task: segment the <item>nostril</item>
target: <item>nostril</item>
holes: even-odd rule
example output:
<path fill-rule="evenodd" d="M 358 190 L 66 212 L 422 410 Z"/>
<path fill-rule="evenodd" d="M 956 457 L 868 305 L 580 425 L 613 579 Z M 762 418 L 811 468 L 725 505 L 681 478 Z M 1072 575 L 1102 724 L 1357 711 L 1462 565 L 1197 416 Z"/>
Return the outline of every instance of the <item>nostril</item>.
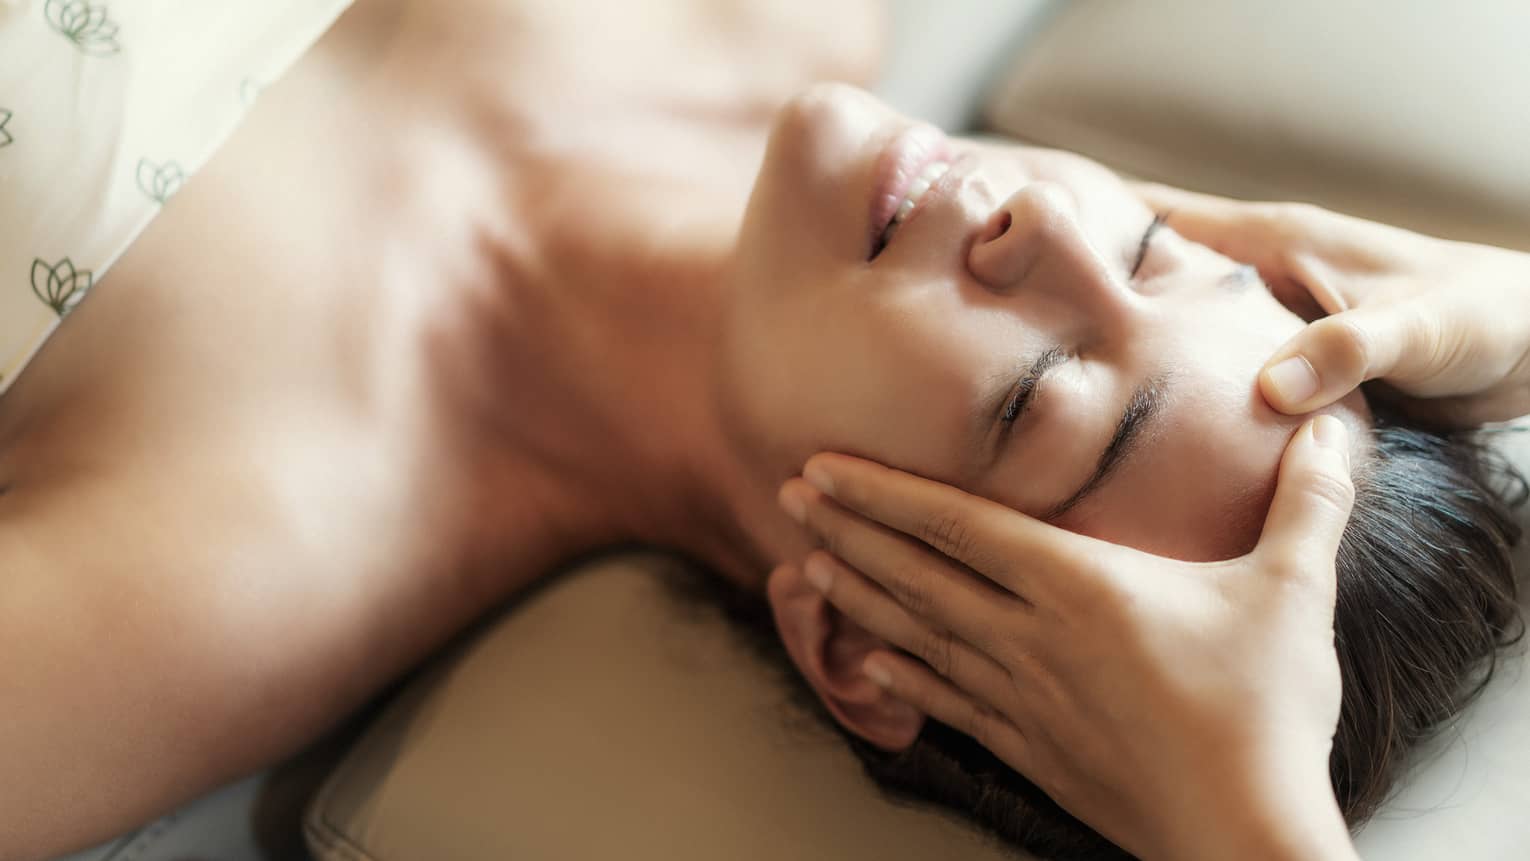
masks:
<path fill-rule="evenodd" d="M 991 242 L 1000 238 L 1007 232 L 1012 223 L 1012 218 L 1008 210 L 1001 210 L 990 219 L 980 239 L 981 243 Z"/>

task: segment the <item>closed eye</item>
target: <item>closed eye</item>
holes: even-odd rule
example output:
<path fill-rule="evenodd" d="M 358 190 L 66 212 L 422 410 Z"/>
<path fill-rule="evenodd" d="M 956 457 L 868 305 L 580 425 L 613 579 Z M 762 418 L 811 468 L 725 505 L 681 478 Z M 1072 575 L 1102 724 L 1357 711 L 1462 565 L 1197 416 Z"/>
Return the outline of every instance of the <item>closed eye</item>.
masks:
<path fill-rule="evenodd" d="M 1147 258 L 1154 236 L 1167 220 L 1169 213 L 1156 213 L 1144 232 L 1139 241 L 1135 259 L 1130 269 L 1129 276 L 1135 278 Z"/>
<path fill-rule="evenodd" d="M 1053 346 L 1041 354 L 1033 363 L 1018 383 L 1001 416 L 1003 423 L 1007 426 L 1013 426 L 1030 405 L 1041 383 L 1042 378 L 1052 369 L 1068 359 L 1068 355 L 1061 346 Z"/>

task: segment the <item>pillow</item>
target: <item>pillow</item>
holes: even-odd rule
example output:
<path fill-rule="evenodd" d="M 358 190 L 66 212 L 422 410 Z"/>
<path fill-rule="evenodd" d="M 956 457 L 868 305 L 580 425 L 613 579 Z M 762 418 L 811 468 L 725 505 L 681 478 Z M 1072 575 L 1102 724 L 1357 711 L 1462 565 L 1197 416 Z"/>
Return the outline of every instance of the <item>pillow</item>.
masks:
<path fill-rule="evenodd" d="M 934 810 L 895 805 L 879 796 L 839 737 L 789 705 L 785 687 L 718 614 L 678 601 L 661 580 L 676 574 L 674 561 L 653 554 L 614 557 L 568 572 L 524 600 L 412 682 L 367 732 L 310 805 L 304 826 L 311 850 L 320 861 L 427 858 L 478 859 L 620 859 L 624 861 L 775 861 L 800 858 L 879 861 L 998 861 L 1017 857 L 972 828 Z"/>
<path fill-rule="evenodd" d="M 778 861 L 783 858 L 830 858 L 839 861 L 993 861 L 1023 857 L 934 808 L 896 805 L 884 799 L 837 736 L 793 705 L 775 669 L 753 654 L 721 615 L 678 600 L 664 581 L 680 563 L 661 555 L 614 556 L 566 573 L 493 618 L 417 676 L 371 725 L 310 804 L 304 823 L 308 844 L 318 861 L 425 858 L 480 859 L 621 859 L 625 861 Z M 1516 858 L 1528 835 L 1519 813 L 1530 800 L 1530 690 L 1518 655 L 1460 723 L 1427 746 L 1413 781 L 1359 837 L 1364 856 L 1371 859 Z M 1530 471 L 1530 433 L 1510 438 L 1520 469 Z M 1528 571 L 1527 547 L 1519 548 L 1519 571 Z"/>
<path fill-rule="evenodd" d="M 189 176 L 203 164 L 249 110 L 263 85 L 271 83 L 327 29 L 351 0 L 242 0 L 112 3 L 95 0 L 14 0 L 0 7 L 0 275 L 0 394 L 9 386 L 27 360 Z"/>
<path fill-rule="evenodd" d="M 1157 0 L 1151 3 L 1079 2 L 1064 5 L 1008 72 L 986 102 L 986 121 L 996 129 L 1027 141 L 1077 151 L 1141 177 L 1237 197 L 1304 200 L 1430 233 L 1530 249 L 1530 172 L 1525 143 L 1530 140 L 1530 53 L 1524 50 L 1524 34 L 1530 31 L 1530 4 L 1512 0 L 1452 4 L 1410 3 L 1374 4 L 1300 0 L 1278 3 L 1229 3 L 1212 0 Z"/>

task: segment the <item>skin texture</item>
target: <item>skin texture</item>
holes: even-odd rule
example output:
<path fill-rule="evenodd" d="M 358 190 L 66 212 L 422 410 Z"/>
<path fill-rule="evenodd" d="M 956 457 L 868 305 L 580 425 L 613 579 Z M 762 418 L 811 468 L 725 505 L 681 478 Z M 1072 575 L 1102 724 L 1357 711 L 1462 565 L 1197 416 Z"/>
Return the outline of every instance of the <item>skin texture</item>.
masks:
<path fill-rule="evenodd" d="M 1364 380 L 1385 379 L 1392 401 L 1418 420 L 1448 427 L 1468 427 L 1515 418 L 1530 412 L 1530 258 L 1523 253 L 1478 244 L 1438 239 L 1301 204 L 1249 203 L 1148 184 L 1137 190 L 1156 207 L 1173 212 L 1173 224 L 1185 234 L 1255 265 L 1270 284 L 1310 301 L 1324 315 L 1271 355 L 1260 378 L 1261 390 L 1272 406 L 1292 415 L 1316 409 L 1350 392 Z"/>
<path fill-rule="evenodd" d="M 282 81 L 83 302 L 0 403 L 0 650 L 20 658 L 0 665 L 0 760 L 36 780 L 0 782 L 0 857 L 51 857 L 106 838 L 301 747 L 484 612 L 578 554 L 625 541 L 673 547 L 756 589 L 776 563 L 803 555 L 818 539 L 776 508 L 776 487 L 821 447 L 858 453 L 1037 512 L 1068 492 L 1101 446 L 1127 389 L 1150 373 L 1179 378 L 1161 424 L 1131 464 L 1061 526 L 1172 555 L 1223 559 L 1249 547 L 1294 420 L 1269 415 L 1252 388 L 1256 368 L 1300 324 L 1255 287 L 1229 289 L 1230 261 L 1163 233 L 1135 289 L 1122 272 L 1152 214 L 1094 165 L 1032 150 L 969 149 L 984 180 L 908 225 L 873 267 L 865 264 L 866 171 L 879 136 L 903 120 L 845 87 L 802 89 L 817 79 L 868 80 L 876 65 L 876 4 L 750 3 L 722 13 L 713 2 L 675 2 L 622 14 L 601 3 L 362 0 Z M 909 728 L 923 718 L 859 677 L 860 659 L 887 643 L 836 615 L 817 592 L 771 586 L 782 629 L 815 687 Z M 1077 352 L 1038 397 L 1031 435 L 986 472 L 963 471 L 959 419 L 973 408 L 975 386 L 1012 368 L 1017 356 L 1054 340 Z M 982 245 L 974 240 L 1008 206 L 1010 227 Z M 1046 252 L 1017 280 L 1026 248 Z"/>
<path fill-rule="evenodd" d="M 1342 690 L 1334 646 L 1335 549 L 1347 522 L 1353 496 L 1344 423 L 1322 415 L 1296 434 L 1282 461 L 1279 485 L 1257 547 L 1245 557 L 1220 563 L 1185 563 L 1078 536 L 949 487 L 844 455 L 817 455 L 781 490 L 782 507 L 824 538 L 834 555 L 815 551 L 802 566 L 786 563 L 772 575 L 772 591 L 788 590 L 803 578 L 848 616 L 904 651 L 873 653 L 862 665 L 862 675 L 916 708 L 964 732 L 1041 784 L 1052 798 L 1141 859 L 1342 857 L 1349 840 L 1328 780 L 1327 761 Z"/>
<path fill-rule="evenodd" d="M 1077 155 L 1027 148 L 955 142 L 955 167 L 875 260 L 867 261 L 868 212 L 877 157 L 892 135 L 911 123 L 857 90 L 823 86 L 795 100 L 778 118 L 742 230 L 729 298 L 724 406 L 767 470 L 793 472 L 816 450 L 846 451 L 945 482 L 1038 517 L 1051 512 L 1088 478 L 1136 386 L 1156 378 L 1164 402 L 1128 457 L 1094 494 L 1054 521 L 1066 529 L 1184 560 L 1229 558 L 1251 547 L 1271 495 L 1279 456 L 1301 419 L 1274 412 L 1258 393 L 1256 374 L 1272 352 L 1304 325 L 1237 263 L 1163 229 L 1154 236 L 1135 278 L 1128 274 L 1153 213 L 1109 171 Z M 1056 345 L 1070 358 L 1043 378 L 1025 418 L 1006 435 L 992 396 L 1010 392 L 1035 355 Z M 1358 393 L 1343 401 L 1338 412 L 1359 427 L 1365 414 Z"/>
<path fill-rule="evenodd" d="M 726 296 L 721 406 L 729 429 L 761 473 L 792 476 L 815 451 L 847 452 L 953 486 L 1080 534 L 1176 560 L 1227 560 L 1251 550 L 1265 519 L 1282 454 L 1303 419 L 1280 414 L 1265 404 L 1255 380 L 1270 354 L 1305 325 L 1239 263 L 1165 230 L 1157 232 L 1132 275 L 1153 212 L 1113 174 L 1087 159 L 1054 151 L 953 141 L 953 167 L 874 260 L 867 239 L 879 159 L 888 142 L 911 123 L 857 90 L 829 85 L 801 94 L 778 116 L 742 227 Z M 865 676 L 866 659 L 909 644 L 888 638 L 888 630 L 842 614 L 796 566 L 782 566 L 769 581 L 768 595 L 789 654 L 837 721 L 873 743 L 893 751 L 913 743 L 931 709 L 928 701 L 896 696 Z M 1059 517 L 1054 510 L 1082 484 L 1108 441 L 1133 388 L 1158 379 L 1164 402 L 1130 457 L 1089 498 Z M 1056 345 L 1069 355 L 1037 389 L 1025 424 L 992 459 L 980 456 L 998 429 L 991 394 L 1008 392 L 1033 355 Z M 1362 452 L 1368 412 L 1355 392 L 1329 411 L 1349 425 Z M 1067 643 L 1086 634 L 1065 624 L 1052 636 Z M 1218 577 L 1218 569 L 1188 569 L 1190 579 Z M 812 543 L 833 541 L 819 528 Z M 973 434 L 972 415 L 986 417 Z"/>
<path fill-rule="evenodd" d="M 350 713 L 473 620 L 581 553 L 628 541 L 676 548 L 757 586 L 770 566 L 752 531 L 780 521 L 768 487 L 753 492 L 724 444 L 708 397 L 719 270 L 735 235 L 772 115 L 791 95 L 818 78 L 866 80 L 876 66 L 876 4 L 657 2 L 615 7 L 599 1 L 361 0 L 278 82 L 68 318 L 0 401 L 0 665 L 1 858 L 50 858 L 109 839 L 231 779 L 288 756 Z"/>

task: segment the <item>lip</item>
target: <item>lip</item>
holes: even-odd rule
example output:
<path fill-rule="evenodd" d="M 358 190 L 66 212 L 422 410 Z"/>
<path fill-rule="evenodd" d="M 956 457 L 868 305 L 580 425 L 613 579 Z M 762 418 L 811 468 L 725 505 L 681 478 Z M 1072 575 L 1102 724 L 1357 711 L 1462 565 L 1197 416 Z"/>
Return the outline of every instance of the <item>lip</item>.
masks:
<path fill-rule="evenodd" d="M 928 124 L 915 124 L 903 128 L 893 136 L 877 157 L 874 168 L 869 220 L 868 247 L 874 244 L 887 228 L 914 181 L 929 163 L 939 160 L 950 161 L 950 146 L 945 134 L 940 129 Z M 911 219 L 922 207 L 925 198 L 921 198 L 905 222 Z"/>
<path fill-rule="evenodd" d="M 947 155 L 947 160 L 950 166 L 924 193 L 897 228 L 898 233 L 906 233 L 921 213 L 928 209 L 930 205 L 938 201 L 950 193 L 951 189 L 961 184 L 977 160 L 971 152 L 965 152 L 958 155 Z"/>

